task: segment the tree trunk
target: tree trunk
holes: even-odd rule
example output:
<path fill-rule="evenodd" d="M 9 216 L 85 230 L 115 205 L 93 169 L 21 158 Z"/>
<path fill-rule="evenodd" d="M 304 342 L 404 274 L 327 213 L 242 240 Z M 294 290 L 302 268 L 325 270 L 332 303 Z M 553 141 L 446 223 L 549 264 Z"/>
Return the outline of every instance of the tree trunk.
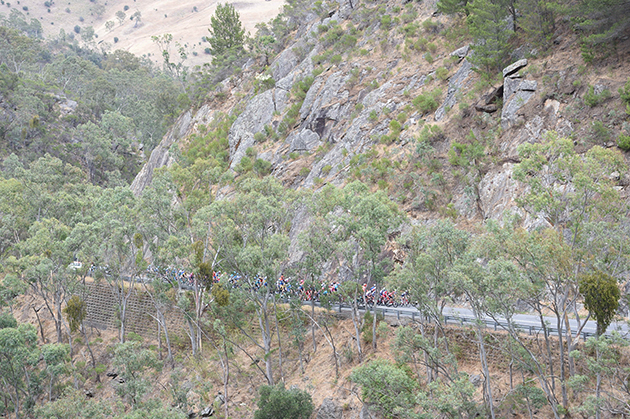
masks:
<path fill-rule="evenodd" d="M 480 359 L 482 364 L 483 372 L 485 376 L 485 389 L 489 407 L 490 411 L 490 418 L 495 419 L 492 392 L 491 388 L 490 375 L 488 366 L 487 359 L 483 337 L 483 332 L 481 324 L 481 318 L 477 315 L 477 330 L 479 345 L 480 355 Z"/>
<path fill-rule="evenodd" d="M 272 296 L 273 300 L 275 316 L 275 325 L 277 334 L 278 342 L 279 369 L 281 380 L 283 382 L 284 382 L 284 378 L 282 366 L 282 348 L 280 332 L 277 307 L 275 296 Z"/>
<path fill-rule="evenodd" d="M 313 295 L 311 295 L 311 313 L 312 317 L 311 332 L 312 336 L 313 348 L 314 353 L 316 353 L 317 349 L 317 343 L 315 337 L 315 325 L 314 321 L 315 317 L 315 303 Z"/>
<path fill-rule="evenodd" d="M 35 309 L 35 307 L 32 307 L 36 315 L 37 320 L 39 325 L 41 337 L 42 337 L 42 343 L 45 344 L 46 344 L 46 340 L 42 323 L 38 313 L 41 309 L 41 306 L 39 309 Z"/>

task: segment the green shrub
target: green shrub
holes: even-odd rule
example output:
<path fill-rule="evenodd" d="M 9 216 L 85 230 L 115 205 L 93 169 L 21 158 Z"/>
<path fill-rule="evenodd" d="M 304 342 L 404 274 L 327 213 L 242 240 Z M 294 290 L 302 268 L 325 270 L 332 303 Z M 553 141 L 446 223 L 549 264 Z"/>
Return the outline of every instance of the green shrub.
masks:
<path fill-rule="evenodd" d="M 400 412 L 414 408 L 415 402 L 416 383 L 404 369 L 397 366 L 388 360 L 378 359 L 377 360 L 366 363 L 354 369 L 350 376 L 350 380 L 360 386 L 363 399 L 379 410 L 386 417 L 398 417 Z"/>
<path fill-rule="evenodd" d="M 444 67 L 439 67 L 436 71 L 436 77 L 441 80 L 446 80 L 448 76 L 448 69 L 447 69 Z"/>
<path fill-rule="evenodd" d="M 426 19 L 422 24 L 423 29 L 427 32 L 431 32 L 436 30 L 435 29 L 438 27 L 438 23 L 430 19 Z"/>
<path fill-rule="evenodd" d="M 592 108 L 598 105 L 606 99 L 610 98 L 611 94 L 610 90 L 605 89 L 599 94 L 595 94 L 593 86 L 589 86 L 588 92 L 584 94 L 583 100 L 585 104 Z"/>
<path fill-rule="evenodd" d="M 271 162 L 258 158 L 255 162 L 253 166 L 253 170 L 258 176 L 262 177 L 266 176 L 271 173 L 271 170 L 272 166 Z"/>
<path fill-rule="evenodd" d="M 308 167 L 304 167 L 300 169 L 299 174 L 299 175 L 303 177 L 307 177 L 310 173 L 311 169 Z"/>
<path fill-rule="evenodd" d="M 283 382 L 275 386 L 264 385 L 260 387 L 259 392 L 260 397 L 257 403 L 258 409 L 254 414 L 254 419 L 308 419 L 312 414 L 314 407 L 311 396 L 306 392 L 297 388 L 285 389 Z"/>
<path fill-rule="evenodd" d="M 392 19 L 390 15 L 383 15 L 380 20 L 382 29 L 385 30 L 389 30 L 391 26 L 392 22 Z"/>
<path fill-rule="evenodd" d="M 332 166 L 330 165 L 326 165 L 321 169 L 321 173 L 325 175 L 328 175 L 332 169 Z"/>
<path fill-rule="evenodd" d="M 378 115 L 376 111 L 377 110 L 372 110 L 369 115 L 368 119 L 372 122 L 374 122 L 378 120 Z"/>
<path fill-rule="evenodd" d="M 425 113 L 434 111 L 439 107 L 438 99 L 443 92 L 439 88 L 432 91 L 423 93 L 416 97 L 412 102 L 416 109 L 421 113 Z"/>
<path fill-rule="evenodd" d="M 340 41 L 340 43 L 345 49 L 349 49 L 354 47 L 356 45 L 357 41 L 357 37 L 349 34 L 344 34 L 346 35 L 343 35 Z"/>
<path fill-rule="evenodd" d="M 630 135 L 619 134 L 618 138 L 617 139 L 617 146 L 623 150 L 626 151 L 630 150 Z"/>
<path fill-rule="evenodd" d="M 395 119 L 394 119 L 392 120 L 391 120 L 389 125 L 390 129 L 390 133 L 393 135 L 397 135 L 402 131 L 402 127 L 399 121 Z"/>
<path fill-rule="evenodd" d="M 622 100 L 625 104 L 630 105 L 630 79 L 628 79 L 623 88 L 619 88 L 619 93 Z"/>

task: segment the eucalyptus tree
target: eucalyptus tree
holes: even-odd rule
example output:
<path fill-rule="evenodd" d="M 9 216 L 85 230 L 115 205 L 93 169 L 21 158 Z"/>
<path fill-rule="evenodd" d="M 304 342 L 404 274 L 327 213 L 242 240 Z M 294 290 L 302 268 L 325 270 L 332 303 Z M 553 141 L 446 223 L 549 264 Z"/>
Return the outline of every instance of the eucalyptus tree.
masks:
<path fill-rule="evenodd" d="M 335 240 L 341 243 L 347 250 L 344 255 L 347 263 L 352 263 L 354 258 L 360 258 L 362 262 L 358 266 L 354 279 L 362 278 L 368 283 L 373 283 L 378 291 L 386 274 L 391 268 L 392 260 L 381 255 L 392 231 L 399 227 L 403 221 L 403 216 L 394 202 L 390 200 L 386 193 L 381 190 L 374 192 L 370 191 L 368 186 L 358 181 L 345 185 L 341 192 L 335 210 L 328 216 L 334 227 Z M 377 347 L 376 328 L 376 295 L 373 307 L 374 320 L 372 333 L 373 337 L 372 344 L 374 351 Z M 351 254 L 355 243 L 360 249 L 360 254 Z"/>
<path fill-rule="evenodd" d="M 31 324 L 19 324 L 15 323 L 10 327 L 4 327 L 0 329 L 0 392 L 3 402 L 0 406 L 0 412 L 7 415 L 12 408 L 16 419 L 19 419 L 23 404 L 23 399 L 28 404 L 34 403 L 36 387 L 31 379 L 31 369 L 39 360 L 40 353 L 37 344 L 37 332 Z"/>
<path fill-rule="evenodd" d="M 408 249 L 405 263 L 390 274 L 388 282 L 392 288 L 408 292 L 410 300 L 425 318 L 429 319 L 435 326 L 433 336 L 432 348 L 428 348 L 425 352 L 425 363 L 427 367 L 427 377 L 429 382 L 435 379 L 442 367 L 437 363 L 440 357 L 428 357 L 434 348 L 438 349 L 442 343 L 446 352 L 451 353 L 447 339 L 440 340 L 440 335 L 445 338 L 443 309 L 446 305 L 453 302 L 454 298 L 462 294 L 462 290 L 457 282 L 451 280 L 451 273 L 455 267 L 465 255 L 469 247 L 470 236 L 467 232 L 458 229 L 449 221 L 439 221 L 431 227 L 424 226 L 414 228 L 410 234 L 404 238 Z M 424 328 L 421 326 L 421 332 L 424 337 Z"/>
<path fill-rule="evenodd" d="M 288 259 L 289 236 L 290 224 L 297 208 L 296 195 L 293 191 L 288 190 L 272 177 L 267 177 L 262 180 L 247 178 L 237 185 L 235 193 L 231 199 L 215 201 L 210 205 L 212 246 L 221 256 L 217 264 L 222 270 L 239 274 L 248 299 L 254 305 L 257 314 L 262 343 L 250 336 L 251 340 L 264 351 L 267 382 L 274 385 L 272 350 L 273 329 L 272 331 L 274 297 L 273 286 Z M 266 285 L 256 284 L 257 277 Z"/>
<path fill-rule="evenodd" d="M 138 231 L 138 214 L 136 210 L 136 200 L 130 190 L 120 187 L 104 190 L 95 206 L 101 211 L 99 219 L 94 221 L 94 231 L 96 235 L 93 239 L 99 243 L 97 262 L 103 266 L 107 266 L 107 271 L 102 275 L 109 285 L 113 295 L 117 301 L 117 307 L 120 324 L 119 337 L 121 343 L 125 342 L 125 332 L 128 302 L 135 289 L 134 281 L 138 278 L 140 273 L 146 269 L 143 247 L 144 247 L 142 235 Z"/>
<path fill-rule="evenodd" d="M 303 210 L 308 216 L 308 224 L 298 236 L 299 248 L 303 253 L 297 269 L 303 280 L 302 287 L 312 295 L 319 287 L 319 281 L 324 273 L 324 266 L 338 256 L 338 243 L 334 240 L 333 233 L 334 226 L 327 217 L 336 205 L 339 194 L 338 188 L 328 184 L 321 190 L 311 196 Z M 311 310 L 311 333 L 314 353 L 318 350 L 315 335 L 315 298 L 310 298 Z"/>
<path fill-rule="evenodd" d="M 553 132 L 548 134 L 542 143 L 521 145 L 518 150 L 522 160 L 515 168 L 514 177 L 526 184 L 529 188 L 519 203 L 531 216 L 544 220 L 548 225 L 548 230 L 521 237 L 526 240 L 514 248 L 514 256 L 534 284 L 544 283 L 544 290 L 549 294 L 547 306 L 556 318 L 556 327 L 564 332 L 559 335 L 560 355 L 560 376 L 563 392 L 563 406 L 568 404 L 568 396 L 566 391 L 565 360 L 569 362 L 569 375 L 575 374 L 575 366 L 570 354 L 576 347 L 586 320 L 580 313 L 577 305 L 581 298 L 579 290 L 580 275 L 596 270 L 616 276 L 628 271 L 628 232 L 626 216 L 629 208 L 621 195 L 618 185 L 619 174 L 628 171 L 623 156 L 617 151 L 596 146 L 581 154 L 577 152 L 572 140 L 560 137 Z M 568 320 L 570 315 L 576 320 L 577 330 L 573 331 Z"/>

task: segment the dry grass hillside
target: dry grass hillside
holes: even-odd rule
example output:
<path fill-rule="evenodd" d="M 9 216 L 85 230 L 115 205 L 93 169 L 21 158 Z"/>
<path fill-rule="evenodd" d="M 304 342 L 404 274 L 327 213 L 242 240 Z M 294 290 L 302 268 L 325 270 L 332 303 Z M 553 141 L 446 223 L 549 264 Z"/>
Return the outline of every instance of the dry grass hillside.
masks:
<path fill-rule="evenodd" d="M 303 370 L 301 369 L 298 350 L 286 329 L 282 328 L 280 346 L 275 338 L 273 344 L 274 352 L 282 351 L 282 366 L 275 360 L 274 367 L 278 380 L 284 382 L 287 388 L 295 386 L 311 394 L 316 409 L 327 399 L 332 399 L 343 411 L 343 418 L 352 419 L 362 418 L 363 403 L 359 387 L 349 379 L 352 370 L 361 364 L 357 354 L 352 320 L 346 315 L 317 308 L 319 323 L 325 319 L 331 333 L 325 337 L 321 329 L 315 333 L 316 347 L 314 351 L 309 327 L 303 343 Z M 152 377 L 153 385 L 148 398 L 171 400 L 174 393 L 185 387 L 188 411 L 198 412 L 211 405 L 216 395 L 224 390 L 221 365 L 216 351 L 208 341 L 204 343 L 203 354 L 197 358 L 192 356 L 184 330 L 170 330 L 174 349 L 175 366 L 171 366 L 164 360 L 164 368 Z M 266 382 L 262 373 L 245 353 L 236 349 L 230 359 L 230 376 L 228 389 L 230 418 L 252 418 L 256 407 L 258 388 Z M 115 403 L 121 398 L 115 393 L 119 382 L 115 375 L 112 379 L 102 372 L 98 380 L 89 366 L 91 362 L 88 348 L 77 333 L 73 340 L 73 363 L 75 370 L 75 384 L 81 392 L 88 392 L 97 400 Z M 13 314 L 19 322 L 38 326 L 39 344 L 55 342 L 55 324 L 45 309 L 39 311 L 39 322 L 33 309 L 44 304 L 38 296 L 28 293 L 15 301 Z M 419 332 L 421 325 L 404 318 L 386 317 L 379 327 L 378 349 L 374 351 L 370 343 L 363 340 L 363 363 L 377 359 L 396 360 L 394 344 L 397 328 L 409 325 Z M 453 343 L 459 370 L 473 376 L 481 376 L 482 373 L 474 331 L 449 325 L 447 332 Z M 119 341 L 118 330 L 111 328 L 102 330 L 87 326 L 89 339 L 97 362 L 105 373 L 120 373 L 113 364 L 113 349 Z M 498 332 L 493 335 L 499 338 L 497 347 L 489 346 L 489 356 L 493 361 L 492 372 L 497 401 L 510 396 L 510 377 L 506 369 L 509 359 L 499 349 L 502 333 Z M 158 351 L 157 338 L 130 334 L 128 340 L 139 340 L 143 347 Z M 263 353 L 248 341 L 238 339 L 239 344 L 262 364 Z M 502 413 L 516 419 L 525 418 L 523 412 L 512 411 L 506 401 Z M 339 361 L 339 376 L 335 377 L 334 360 L 331 338 L 337 352 Z M 476 402 L 481 403 L 483 399 L 482 386 L 477 386 L 475 393 Z M 541 409 L 535 417 L 539 418 L 550 417 L 548 409 Z M 256 335 L 257 327 L 254 320 L 249 329 Z M 46 342 L 41 341 L 40 320 Z M 162 341 L 161 359 L 167 354 Z M 223 409 L 219 409 L 217 417 L 223 417 Z M 303 310 L 310 313 L 310 307 L 304 305 Z M 71 382 L 67 381 L 64 386 L 71 387 Z M 280 311 L 288 308 L 280 305 Z"/>
<path fill-rule="evenodd" d="M 173 35 L 173 41 L 187 47 L 188 59 L 184 64 L 190 66 L 199 65 L 209 61 L 209 56 L 203 50 L 209 45 L 201 40 L 205 37 L 218 1 L 178 0 L 73 0 L 67 1 L 61 0 L 46 2 L 42 0 L 23 0 L 14 2 L 5 0 L 0 8 L 0 13 L 8 16 L 12 8 L 26 15 L 28 19 L 39 19 L 42 25 L 45 37 L 56 36 L 62 28 L 67 34 L 73 33 L 76 25 L 82 28 L 93 26 L 98 37 L 95 41 L 101 45 L 108 43 L 111 50 L 120 49 L 128 51 L 139 56 L 147 55 L 154 62 L 160 64 L 162 60 L 160 52 L 150 37 L 169 33 Z M 284 0 L 245 0 L 232 3 L 238 12 L 247 31 L 254 32 L 256 23 L 266 22 L 276 16 L 281 10 Z M 138 10 L 141 14 L 141 19 L 137 24 L 129 18 Z M 125 12 L 125 18 L 122 22 L 117 19 L 116 12 Z M 105 24 L 110 20 L 114 25 L 110 31 Z M 114 38 L 118 38 L 118 42 L 114 43 Z M 44 3 L 51 3 L 50 8 Z"/>

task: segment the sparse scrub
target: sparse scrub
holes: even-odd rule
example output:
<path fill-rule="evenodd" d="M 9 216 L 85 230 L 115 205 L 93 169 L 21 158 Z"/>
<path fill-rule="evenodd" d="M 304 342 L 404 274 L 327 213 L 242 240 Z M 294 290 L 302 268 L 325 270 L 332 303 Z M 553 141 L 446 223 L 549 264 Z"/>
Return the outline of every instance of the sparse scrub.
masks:
<path fill-rule="evenodd" d="M 442 93 L 441 89 L 438 88 L 431 91 L 425 92 L 416 97 L 412 102 L 416 109 L 422 114 L 434 111 L 440 106 L 438 100 Z"/>
<path fill-rule="evenodd" d="M 589 86 L 588 91 L 584 94 L 583 99 L 585 104 L 592 108 L 598 105 L 611 96 L 611 92 L 607 89 L 603 89 L 599 94 L 595 93 L 595 90 L 593 86 Z"/>

